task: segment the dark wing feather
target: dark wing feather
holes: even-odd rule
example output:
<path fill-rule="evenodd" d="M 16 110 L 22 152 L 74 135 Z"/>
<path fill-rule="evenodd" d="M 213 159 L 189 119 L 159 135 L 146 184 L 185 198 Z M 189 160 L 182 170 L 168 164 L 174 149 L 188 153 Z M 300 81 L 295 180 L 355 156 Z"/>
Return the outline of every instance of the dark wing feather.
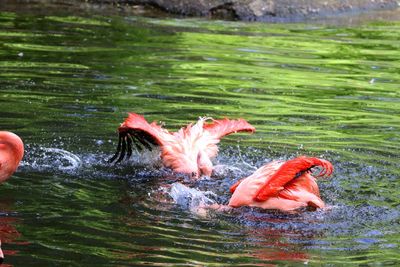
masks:
<path fill-rule="evenodd" d="M 119 133 L 119 139 L 117 149 L 115 155 L 109 159 L 109 162 L 115 162 L 117 163 L 123 160 L 126 155 L 128 159 L 132 155 L 133 149 L 140 151 L 144 149 L 151 150 L 156 146 L 163 145 L 163 136 L 169 133 L 154 123 L 150 124 L 141 116 L 137 114 L 133 113 L 129 113 L 128 118 L 124 122 L 118 129 Z"/>
<path fill-rule="evenodd" d="M 134 149 L 140 152 L 146 149 L 152 151 L 155 146 L 157 146 L 157 142 L 153 139 L 151 135 L 143 131 L 130 129 L 119 133 L 119 140 L 116 152 L 113 157 L 109 159 L 109 162 L 115 162 L 117 163 L 122 161 L 126 155 L 127 160 L 131 156 Z"/>

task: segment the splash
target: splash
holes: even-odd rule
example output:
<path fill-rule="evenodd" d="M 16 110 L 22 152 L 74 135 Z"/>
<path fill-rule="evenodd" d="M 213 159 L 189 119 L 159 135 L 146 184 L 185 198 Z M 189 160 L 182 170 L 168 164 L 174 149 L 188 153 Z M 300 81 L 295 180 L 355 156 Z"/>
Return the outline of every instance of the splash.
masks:
<path fill-rule="evenodd" d="M 195 213 L 199 213 L 199 210 L 208 206 L 216 203 L 216 201 L 212 198 L 216 198 L 216 194 L 210 191 L 203 192 L 194 188 L 190 188 L 180 183 L 174 183 L 171 188 L 169 193 L 174 202 L 181 207 Z"/>
<path fill-rule="evenodd" d="M 40 171 L 52 171 L 56 170 L 64 172 L 70 172 L 78 170 L 82 165 L 82 161 L 80 157 L 66 150 L 57 148 L 52 148 L 42 147 L 32 148 L 28 146 L 26 157 L 21 164 L 21 168 L 28 168 Z"/>

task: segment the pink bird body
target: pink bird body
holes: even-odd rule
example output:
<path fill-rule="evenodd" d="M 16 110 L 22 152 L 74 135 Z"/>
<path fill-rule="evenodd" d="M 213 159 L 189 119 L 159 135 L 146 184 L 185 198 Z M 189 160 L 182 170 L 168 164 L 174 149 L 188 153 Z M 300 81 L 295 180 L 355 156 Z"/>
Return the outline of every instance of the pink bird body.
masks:
<path fill-rule="evenodd" d="M 6 131 L 0 131 L 0 183 L 1 183 L 8 179 L 16 170 L 19 164 L 23 157 L 24 151 L 24 146 L 22 140 L 18 136 L 13 133 Z M 1 247 L 1 239 L 0 242 L 0 266 L 4 259 L 4 255 Z"/>
<path fill-rule="evenodd" d="M 233 120 L 226 119 L 216 120 L 205 118 L 201 118 L 194 124 L 190 124 L 176 132 L 170 132 L 153 122 L 150 124 L 145 120 L 143 116 L 130 112 L 128 117 L 121 125 L 118 129 L 119 135 L 119 142 L 115 156 L 109 161 L 114 161 L 118 158 L 117 162 L 121 161 L 125 155 L 130 156 L 132 152 L 132 146 L 135 146 L 139 151 L 143 148 L 152 149 L 152 145 L 160 147 L 163 165 L 172 169 L 177 172 L 189 174 L 196 178 L 202 175 L 211 176 L 213 165 L 211 161 L 218 153 L 218 144 L 223 136 L 233 133 L 240 132 L 254 132 L 256 129 L 243 119 Z M 210 119 L 211 123 L 206 122 Z"/>
<path fill-rule="evenodd" d="M 24 146 L 22 140 L 18 136 L 13 133 L 5 131 L 0 131 L 0 183 L 4 182 L 7 179 L 15 172 L 19 164 L 22 159 L 24 152 Z"/>
<path fill-rule="evenodd" d="M 333 168 L 332 164 L 326 160 L 310 157 L 299 157 L 285 162 L 279 161 L 274 161 L 263 166 L 247 178 L 240 180 L 230 188 L 232 195 L 228 205 L 232 207 L 248 206 L 257 207 L 265 209 L 275 209 L 283 211 L 292 211 L 304 207 L 324 208 L 325 204 L 320 198 L 319 189 L 315 178 L 310 173 L 312 167 L 319 166 L 324 169 L 318 176 L 331 175 Z"/>

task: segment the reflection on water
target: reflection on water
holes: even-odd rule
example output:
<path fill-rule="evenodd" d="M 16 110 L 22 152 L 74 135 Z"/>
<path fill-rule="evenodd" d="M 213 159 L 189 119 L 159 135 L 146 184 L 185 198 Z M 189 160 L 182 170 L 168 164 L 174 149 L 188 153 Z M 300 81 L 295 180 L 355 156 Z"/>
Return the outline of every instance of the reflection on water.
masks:
<path fill-rule="evenodd" d="M 399 133 L 399 44 L 400 24 L 396 22 L 377 22 L 355 27 L 337 27 L 303 24 L 275 25 L 195 20 L 151 19 L 138 17 L 64 16 L 43 12 L 39 15 L 0 11 L 0 128 L 14 131 L 24 138 L 27 152 L 20 170 L 1 189 L 0 225 L 4 251 L 12 251 L 6 255 L 6 263 L 19 266 L 76 265 L 122 266 L 143 265 L 266 265 L 373 264 L 399 264 L 399 166 L 398 161 Z M 117 166 L 107 163 L 115 148 L 116 129 L 128 111 L 145 114 L 149 120 L 163 121 L 174 130 L 202 116 L 244 118 L 257 128 L 256 134 L 229 136 L 221 142 L 220 154 L 215 161 L 216 171 L 212 178 L 189 183 L 187 177 L 176 175 L 161 166 L 157 152 L 135 157 Z M 226 212 L 210 211 L 203 217 L 190 210 L 199 203 L 210 201 L 225 205 L 229 198 L 229 186 L 271 160 L 292 158 L 304 154 L 329 159 L 335 166 L 334 176 L 319 183 L 322 197 L 330 208 L 322 211 L 288 214 L 244 208 Z M 172 187 L 193 198 L 175 199 L 168 194 Z"/>

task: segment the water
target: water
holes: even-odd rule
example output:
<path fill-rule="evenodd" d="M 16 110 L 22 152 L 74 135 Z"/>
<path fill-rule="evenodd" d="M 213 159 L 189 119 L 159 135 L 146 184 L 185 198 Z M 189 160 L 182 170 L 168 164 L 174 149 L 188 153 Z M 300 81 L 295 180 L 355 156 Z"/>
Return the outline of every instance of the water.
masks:
<path fill-rule="evenodd" d="M 50 10 L 37 13 L 0 12 L 0 128 L 17 132 L 26 142 L 26 155 L 18 172 L 0 188 L 0 232 L 7 264 L 17 266 L 136 266 L 201 265 L 216 266 L 239 265 L 328 265 L 399 264 L 400 226 L 399 194 L 400 72 L 400 22 L 371 22 L 356 26 L 320 26 L 316 24 L 261 24 L 209 21 L 197 19 L 145 18 L 135 16 L 65 15 Z M 148 120 L 163 121 L 168 129 L 175 130 L 201 116 L 245 118 L 257 128 L 255 135 L 239 134 L 224 138 L 216 164 L 216 174 L 213 178 L 191 183 L 161 166 L 156 154 L 136 155 L 131 161 L 115 166 L 105 162 L 114 153 L 117 140 L 116 129 L 128 111 L 144 114 Z M 193 202 L 175 202 L 170 196 L 171 188 L 183 183 L 203 194 L 212 202 L 226 204 L 229 198 L 228 188 L 238 179 L 247 175 L 263 164 L 275 159 L 288 159 L 300 155 L 312 155 L 331 160 L 335 167 L 334 177 L 320 181 L 322 197 L 329 206 L 330 210 L 295 214 L 285 214 L 241 208 L 232 212 L 214 211 L 198 214 L 190 208 Z"/>

